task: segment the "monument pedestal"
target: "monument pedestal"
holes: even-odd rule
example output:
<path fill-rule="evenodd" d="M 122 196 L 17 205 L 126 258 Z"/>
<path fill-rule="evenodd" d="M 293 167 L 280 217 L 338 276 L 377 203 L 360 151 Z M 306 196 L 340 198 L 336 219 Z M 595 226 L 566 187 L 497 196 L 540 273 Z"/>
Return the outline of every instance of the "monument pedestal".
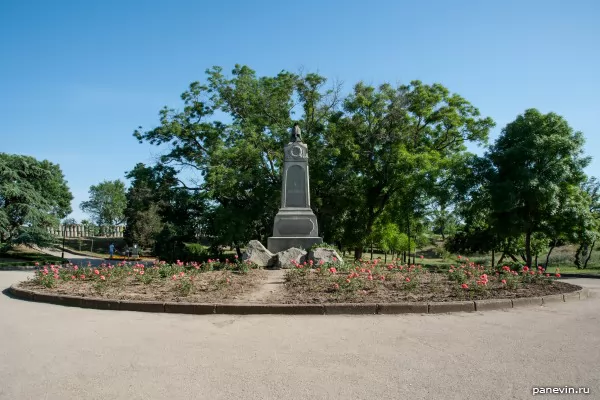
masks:
<path fill-rule="evenodd" d="M 310 207 L 308 156 L 307 145 L 297 141 L 288 143 L 284 148 L 284 160 L 282 186 L 282 198 L 281 207 L 275 218 L 274 224 L 273 237 L 268 238 L 268 250 L 275 253 L 288 249 L 292 247 L 307 249 L 316 244 L 322 243 L 322 238 L 318 237 L 318 226 L 316 217 Z"/>

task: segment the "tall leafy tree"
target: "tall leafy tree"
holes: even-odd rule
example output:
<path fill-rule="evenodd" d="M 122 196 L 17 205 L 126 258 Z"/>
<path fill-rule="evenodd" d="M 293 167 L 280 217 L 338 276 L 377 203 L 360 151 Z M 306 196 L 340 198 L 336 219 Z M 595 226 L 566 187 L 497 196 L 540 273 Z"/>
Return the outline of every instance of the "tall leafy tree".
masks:
<path fill-rule="evenodd" d="M 124 212 L 127 202 L 126 198 L 125 185 L 120 179 L 113 181 L 104 181 L 96 185 L 92 185 L 89 190 L 89 200 L 81 203 L 80 208 L 91 216 L 98 225 L 109 225 L 113 226 L 123 223 L 125 219 Z"/>
<path fill-rule="evenodd" d="M 492 217 L 499 232 L 506 237 L 524 235 L 525 256 L 527 265 L 532 265 L 532 238 L 535 233 L 543 233 L 548 222 L 561 212 L 561 194 L 579 186 L 586 179 L 583 169 L 589 162 L 589 158 L 583 157 L 584 138 L 581 132 L 575 132 L 562 117 L 554 113 L 543 114 L 534 109 L 528 109 L 505 127 L 500 136 L 487 155 L 492 165 L 488 183 Z"/>
<path fill-rule="evenodd" d="M 40 161 L 28 156 L 0 153 L 0 252 L 8 250 L 17 244 L 46 246 L 52 242 L 52 237 L 48 231 L 49 227 L 56 226 L 62 218 L 66 217 L 71 211 L 70 203 L 73 198 L 63 174 L 59 166 L 46 160 Z"/>
<path fill-rule="evenodd" d="M 129 172 L 125 176 L 132 181 L 126 195 L 127 205 L 124 211 L 126 225 L 124 235 L 129 244 L 138 243 L 141 247 L 153 248 L 158 234 L 163 226 L 162 219 L 160 213 L 167 206 L 172 188 L 178 184 L 175 171 L 171 168 L 160 165 L 149 167 L 140 162 Z"/>
<path fill-rule="evenodd" d="M 264 240 L 271 234 L 273 218 L 279 206 L 281 183 L 282 148 L 288 141 L 293 115 L 303 128 L 303 139 L 310 147 L 311 202 L 319 219 L 320 228 L 325 240 L 355 247 L 355 256 L 359 256 L 377 218 L 393 204 L 400 204 L 414 213 L 446 159 L 457 152 L 463 152 L 465 141 L 485 142 L 492 120 L 480 117 L 478 110 L 464 99 L 438 84 L 425 85 L 417 81 L 396 88 L 386 84 L 376 88 L 359 83 L 345 100 L 341 98 L 338 84 L 327 89 L 325 78 L 315 74 L 298 75 L 283 71 L 273 77 L 257 77 L 254 71 L 245 66 L 235 66 L 231 77 L 226 77 L 218 66 L 208 70 L 206 83 L 194 82 L 182 96 L 184 110 L 162 109 L 159 127 L 146 131 L 139 129 L 133 134 L 142 142 L 171 145 L 168 151 L 161 159 L 162 163 L 178 168 L 190 168 L 198 173 L 196 181 L 181 182 L 184 187 L 206 195 L 211 230 L 217 241 L 239 245 L 253 238 Z M 397 220 L 403 217 L 405 210 L 395 207 Z M 391 202 L 396 197 L 404 200 Z"/>
<path fill-rule="evenodd" d="M 426 196 L 451 157 L 465 151 L 465 143 L 469 141 L 485 143 L 490 129 L 494 124 L 490 118 L 480 117 L 479 111 L 461 96 L 452 93 L 440 84 L 426 85 L 419 81 L 414 81 L 409 84 L 395 87 L 385 83 L 377 88 L 360 83 L 356 84 L 353 92 L 345 99 L 343 114 L 331 129 L 330 140 L 333 146 L 342 149 L 335 163 L 350 173 L 346 180 L 352 193 L 350 218 L 346 220 L 347 240 L 356 246 L 355 257 L 359 257 L 366 232 L 370 232 L 376 219 L 392 204 L 396 204 L 396 216 L 398 220 L 409 214 L 420 213 L 422 197 Z M 406 228 L 409 232 L 409 218 Z"/>

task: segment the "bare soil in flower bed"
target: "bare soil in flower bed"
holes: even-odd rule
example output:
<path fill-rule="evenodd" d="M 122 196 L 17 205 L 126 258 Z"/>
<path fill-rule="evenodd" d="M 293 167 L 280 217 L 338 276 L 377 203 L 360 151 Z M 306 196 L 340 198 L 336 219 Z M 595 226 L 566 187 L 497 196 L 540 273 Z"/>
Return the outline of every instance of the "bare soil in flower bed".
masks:
<path fill-rule="evenodd" d="M 495 278 L 484 286 L 469 283 L 469 288 L 464 289 L 455 281 L 449 279 L 445 273 L 424 273 L 419 276 L 412 276 L 411 282 L 406 282 L 406 275 L 388 273 L 384 274 L 385 280 L 378 279 L 381 275 L 375 276 L 372 281 L 359 277 L 349 278 L 350 282 L 346 282 L 348 275 L 345 273 L 338 278 L 330 275 L 311 272 L 300 274 L 292 269 L 286 276 L 285 290 L 276 292 L 268 298 L 269 303 L 292 304 L 350 303 L 387 303 L 410 302 L 438 302 L 461 301 L 492 299 L 509 299 L 529 297 L 538 297 L 571 292 L 581 290 L 580 286 L 554 280 L 549 280 L 537 283 L 519 283 L 510 288 L 501 283 L 501 279 Z"/>
<path fill-rule="evenodd" d="M 156 301 L 175 302 L 210 303 L 243 301 L 245 297 L 249 296 L 258 289 L 266 277 L 266 271 L 258 269 L 253 269 L 245 273 L 241 273 L 225 270 L 204 272 L 193 275 L 193 281 L 189 279 L 189 273 L 184 277 L 177 277 L 177 279 L 156 279 L 146 283 L 139 279 L 140 275 L 127 276 L 122 279 L 115 279 L 108 282 L 89 278 L 83 281 L 78 277 L 73 281 L 66 279 L 52 287 L 47 287 L 32 280 L 20 283 L 22 288 L 50 294 L 112 299 L 119 300 Z"/>

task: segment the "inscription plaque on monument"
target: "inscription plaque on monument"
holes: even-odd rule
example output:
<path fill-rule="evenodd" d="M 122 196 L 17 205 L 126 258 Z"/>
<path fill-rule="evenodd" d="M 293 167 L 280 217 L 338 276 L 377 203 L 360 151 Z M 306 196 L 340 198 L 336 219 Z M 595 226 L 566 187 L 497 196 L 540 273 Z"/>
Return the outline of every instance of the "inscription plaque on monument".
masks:
<path fill-rule="evenodd" d="M 306 200 L 307 194 L 307 186 L 305 180 L 305 172 L 301 166 L 297 165 L 293 165 L 287 168 L 285 190 L 285 198 L 286 200 L 285 207 L 307 207 L 308 205 Z"/>

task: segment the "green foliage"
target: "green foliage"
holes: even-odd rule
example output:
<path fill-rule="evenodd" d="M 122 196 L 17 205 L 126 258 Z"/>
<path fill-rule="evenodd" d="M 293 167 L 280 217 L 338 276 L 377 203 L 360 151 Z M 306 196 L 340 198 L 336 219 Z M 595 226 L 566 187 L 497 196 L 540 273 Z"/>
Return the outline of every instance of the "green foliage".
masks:
<path fill-rule="evenodd" d="M 465 227 L 450 240 L 447 249 L 453 251 L 482 251 L 499 250 L 511 255 L 520 254 L 528 266 L 532 264 L 534 255 L 544 250 L 550 242 L 554 243 L 563 235 L 573 236 L 572 232 L 586 220 L 584 211 L 585 205 L 579 187 L 586 177 L 582 169 L 589 163 L 589 159 L 582 156 L 584 140 L 582 134 L 573 130 L 563 118 L 553 113 L 543 114 L 534 109 L 530 109 L 506 126 L 497 140 L 484 157 L 471 161 L 471 173 L 466 175 L 462 182 L 466 200 L 459 211 L 464 219 Z"/>
<path fill-rule="evenodd" d="M 46 160 L 40 162 L 33 157 L 0 153 L 0 252 L 6 252 L 17 244 L 48 246 L 53 240 L 47 229 L 57 225 L 59 221 L 71 212 L 70 202 L 73 198 L 59 166 Z"/>
<path fill-rule="evenodd" d="M 89 195 L 90 199 L 81 203 L 80 208 L 85 212 L 92 216 L 97 225 L 109 225 L 113 226 L 124 222 L 124 211 L 127 203 L 124 183 L 119 179 L 114 181 L 104 181 L 96 185 L 92 185 L 89 190 Z"/>
<path fill-rule="evenodd" d="M 206 195 L 206 203 L 201 218 L 206 227 L 205 233 L 217 244 L 243 244 L 252 239 L 265 239 L 271 234 L 273 219 L 279 206 L 281 184 L 282 148 L 289 140 L 289 130 L 292 126 L 291 109 L 303 110 L 298 120 L 303 130 L 303 140 L 309 145 L 311 161 L 311 199 L 325 240 L 347 246 L 363 246 L 376 220 L 387 212 L 395 224 L 404 214 L 417 219 L 422 217 L 425 207 L 424 198 L 451 157 L 464 152 L 466 141 L 485 142 L 493 120 L 479 117 L 478 110 L 461 97 L 438 84 L 426 85 L 418 81 L 395 87 L 386 83 L 376 88 L 359 82 L 348 97 L 342 99 L 337 84 L 326 90 L 326 79 L 316 74 L 298 75 L 283 71 L 274 77 L 257 77 L 254 71 L 245 66 L 235 66 L 230 77 L 225 77 L 220 66 L 207 71 L 206 83 L 194 82 L 182 96 L 184 106 L 181 112 L 166 108 L 161 111 L 160 127 L 147 131 L 136 130 L 134 134 L 140 141 L 158 145 L 170 143 L 170 150 L 161 159 L 162 164 L 195 169 L 202 179 L 200 183 L 186 185 Z M 228 123 L 218 119 L 217 115 L 227 114 Z"/>

